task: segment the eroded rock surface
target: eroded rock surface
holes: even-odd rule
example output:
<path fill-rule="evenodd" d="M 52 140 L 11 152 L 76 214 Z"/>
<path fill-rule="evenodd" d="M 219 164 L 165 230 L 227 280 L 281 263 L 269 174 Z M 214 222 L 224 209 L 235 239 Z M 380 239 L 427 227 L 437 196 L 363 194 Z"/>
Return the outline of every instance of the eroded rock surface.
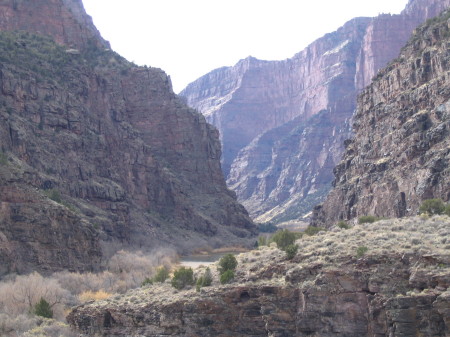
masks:
<path fill-rule="evenodd" d="M 322 206 L 318 206 L 315 211 L 314 224 L 329 225 L 340 219 L 349 220 L 367 214 L 385 217 L 399 217 L 416 214 L 422 201 L 426 199 L 439 198 L 447 202 L 450 198 L 449 192 L 450 182 L 448 176 L 450 159 L 449 144 L 450 97 L 449 84 L 449 24 L 447 20 L 450 16 L 447 12 L 437 19 L 429 20 L 427 24 L 417 29 L 408 44 L 402 51 L 399 57 L 386 68 L 380 72 L 372 84 L 366 88 L 359 98 L 358 107 L 354 119 L 354 138 L 348 142 L 343 159 L 335 169 L 335 186 Z"/>
<path fill-rule="evenodd" d="M 329 190 L 333 179 L 332 168 L 338 164 L 344 150 L 343 141 L 351 136 L 351 118 L 356 107 L 356 96 L 368 84 L 379 69 L 396 57 L 416 26 L 439 13 L 450 5 L 449 0 L 411 0 L 404 11 L 398 15 L 384 14 L 374 18 L 355 18 L 336 31 L 321 38 L 293 57 L 284 61 L 261 61 L 250 57 L 231 67 L 218 69 L 193 82 L 181 93 L 192 107 L 199 109 L 213 125 L 219 129 L 223 146 L 223 168 L 228 184 L 237 194 L 238 198 L 246 207 L 253 218 L 260 222 L 271 221 L 277 222 L 299 218 L 311 211 L 312 207 L 323 199 Z"/>
<path fill-rule="evenodd" d="M 297 241 L 299 252 L 292 261 L 287 260 L 284 253 L 273 246 L 239 255 L 235 282 L 226 286 L 219 285 L 216 267 L 211 267 L 215 280 L 211 287 L 202 288 L 201 293 L 193 290 L 175 291 L 169 284 L 157 285 L 131 291 L 125 295 L 113 297 L 108 300 L 84 304 L 74 309 L 67 318 L 71 325 L 87 336 L 321 336 L 447 336 L 450 332 L 448 321 L 450 276 L 449 233 L 449 217 L 437 217 L 430 219 L 414 218 L 402 220 L 388 220 L 344 230 L 335 228 L 332 232 L 322 232 L 317 236 L 303 238 Z M 366 254 L 358 254 L 358 247 L 367 247 Z M 203 270 L 196 270 L 197 275 L 202 275 Z"/>

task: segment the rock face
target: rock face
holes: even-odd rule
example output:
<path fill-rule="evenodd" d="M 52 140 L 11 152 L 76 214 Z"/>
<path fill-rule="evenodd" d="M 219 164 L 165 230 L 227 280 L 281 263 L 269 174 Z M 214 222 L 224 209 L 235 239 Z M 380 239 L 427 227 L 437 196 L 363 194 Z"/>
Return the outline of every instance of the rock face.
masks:
<path fill-rule="evenodd" d="M 285 254 L 276 248 L 265 248 L 238 256 L 238 265 L 235 282 L 224 286 L 215 281 L 211 287 L 202 288 L 200 292 L 193 290 L 176 291 L 167 284 L 130 291 L 125 295 L 76 307 L 68 316 L 68 322 L 80 332 L 90 336 L 294 336 L 316 336 L 320 337 L 341 336 L 397 336 L 402 337 L 425 336 L 448 336 L 450 329 L 448 314 L 450 306 L 450 258 L 447 244 L 442 242 L 442 238 L 449 235 L 448 217 L 425 220 L 421 219 L 393 220 L 327 233 L 323 232 L 316 237 L 305 237 L 298 241 L 300 253 L 290 261 L 286 259 Z M 357 246 L 368 248 L 365 254 L 358 253 Z M 217 281 L 216 266 L 211 266 L 212 274 Z M 196 271 L 201 276 L 203 271 Z"/>
<path fill-rule="evenodd" d="M 100 34 L 94 25 L 91 18 L 86 14 L 81 0 L 0 0 L 0 25 L 1 29 L 10 31 L 17 30 L 29 31 L 41 35 L 45 35 L 50 37 L 60 44 L 75 48 L 83 49 L 87 48 L 90 44 L 100 47 L 109 48 L 109 43 L 101 38 Z"/>
<path fill-rule="evenodd" d="M 144 249 L 161 245 L 178 246 L 180 252 L 194 247 L 245 244 L 254 231 L 254 226 L 245 210 L 236 200 L 235 194 L 227 189 L 219 163 L 221 153 L 217 130 L 206 122 L 203 116 L 186 106 L 172 91 L 170 80 L 160 69 L 137 67 L 106 48 L 108 44 L 98 36 L 80 1 L 58 0 L 40 1 L 1 1 L 0 40 L 0 139 L 2 166 L 5 179 L 0 182 L 1 194 L 0 250 L 3 272 L 23 272 L 33 267 L 43 271 L 57 268 L 82 269 L 95 268 L 100 260 L 99 240 L 118 243 Z M 67 254 L 48 265 L 46 254 Z M 75 251 L 68 252 L 78 239 L 80 243 Z M 29 241 L 22 231 L 33 233 Z M 23 248 L 15 255 L 11 253 L 18 246 Z M 21 253 L 28 249 L 32 259 Z M 42 22 L 48 16 L 48 23 Z"/>
<path fill-rule="evenodd" d="M 333 178 L 332 169 L 339 161 L 343 152 L 343 141 L 351 136 L 350 121 L 356 107 L 356 95 L 368 84 L 379 69 L 395 58 L 415 27 L 426 19 L 434 16 L 450 5 L 449 0 L 411 0 L 404 11 L 398 15 L 381 15 L 375 18 L 357 18 L 348 22 L 338 30 L 319 39 L 291 59 L 270 62 L 249 58 L 241 61 L 233 67 L 217 69 L 192 83 L 181 93 L 189 105 L 198 109 L 219 129 L 223 146 L 223 168 L 228 184 L 257 221 L 280 221 L 298 218 L 310 212 L 312 206 L 324 198 L 329 189 Z"/>
<path fill-rule="evenodd" d="M 339 219 L 349 220 L 367 214 L 385 217 L 399 217 L 416 214 L 423 199 L 440 198 L 447 202 L 450 198 L 450 181 L 448 177 L 450 158 L 449 122 L 450 118 L 449 64 L 450 58 L 448 51 L 449 37 L 449 11 L 416 30 L 413 36 L 398 58 L 380 72 L 372 84 L 364 90 L 358 100 L 358 107 L 354 120 L 355 137 L 348 142 L 343 159 L 335 169 L 335 187 L 322 206 L 317 206 L 313 223 L 329 225 Z"/>

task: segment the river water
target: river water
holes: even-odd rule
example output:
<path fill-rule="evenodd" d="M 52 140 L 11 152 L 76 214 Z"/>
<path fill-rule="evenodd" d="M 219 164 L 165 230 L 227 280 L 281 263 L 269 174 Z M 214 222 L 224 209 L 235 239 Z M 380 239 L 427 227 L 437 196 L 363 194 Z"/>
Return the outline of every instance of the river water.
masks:
<path fill-rule="evenodd" d="M 236 255 L 242 252 L 235 252 L 231 251 L 229 252 L 212 253 L 204 254 L 195 254 L 181 257 L 180 260 L 180 264 L 183 266 L 188 267 L 195 268 L 201 265 L 207 266 L 212 264 L 219 260 L 222 257 L 227 254 L 231 253 Z"/>

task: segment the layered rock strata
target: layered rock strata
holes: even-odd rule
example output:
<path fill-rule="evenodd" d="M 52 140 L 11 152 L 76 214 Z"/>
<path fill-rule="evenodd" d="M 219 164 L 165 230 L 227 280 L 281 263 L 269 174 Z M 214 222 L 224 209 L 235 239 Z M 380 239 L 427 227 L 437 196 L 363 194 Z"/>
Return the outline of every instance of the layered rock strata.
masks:
<path fill-rule="evenodd" d="M 246 211 L 236 200 L 235 194 L 227 189 L 220 165 L 221 150 L 217 130 L 206 122 L 203 116 L 188 107 L 173 93 L 169 76 L 159 69 L 135 66 L 107 48 L 107 44 L 97 33 L 90 19 L 84 12 L 81 1 L 69 0 L 1 1 L 2 15 L 0 22 L 0 157 L 5 178 L 1 183 L 0 206 L 2 210 L 0 226 L 0 249 L 3 272 L 22 272 L 34 269 L 45 271 L 67 268 L 84 270 L 99 267 L 99 240 L 142 249 L 153 248 L 159 245 L 172 246 L 184 252 L 197 246 L 245 245 L 255 229 Z M 19 246 L 22 253 L 29 248 L 32 259 L 21 253 L 9 254 Z M 67 255 L 49 264 L 51 254 Z M 21 198 L 24 190 L 34 190 L 31 196 Z M 71 251 L 74 240 L 80 240 L 77 250 Z M 64 236 L 57 244 L 51 237 Z M 15 190 L 23 185 L 22 192 Z M 23 173 L 12 173 L 16 169 Z"/>
<path fill-rule="evenodd" d="M 351 136 L 350 121 L 356 107 L 356 95 L 369 83 L 378 70 L 396 57 L 415 27 L 428 18 L 435 16 L 450 5 L 449 0 L 411 0 L 400 15 L 381 15 L 375 18 L 358 18 L 350 21 L 336 31 L 324 36 L 290 59 L 270 62 L 249 58 L 241 61 L 233 67 L 217 69 L 194 82 L 181 92 L 191 106 L 198 109 L 219 129 L 223 146 L 223 170 L 227 177 L 227 183 L 237 194 L 239 200 L 246 206 L 253 218 L 260 222 L 296 219 L 310 212 L 314 204 L 322 200 L 327 193 L 333 179 L 332 168 L 338 164 L 343 152 L 343 141 Z"/>
<path fill-rule="evenodd" d="M 450 97 L 449 84 L 450 56 L 448 50 L 450 32 L 448 19 L 450 14 L 446 11 L 442 16 L 429 21 L 423 26 L 417 29 L 411 39 L 398 58 L 386 68 L 379 72 L 373 83 L 365 89 L 358 100 L 358 107 L 354 119 L 354 138 L 346 143 L 346 149 L 343 159 L 335 169 L 335 186 L 322 206 L 316 208 L 313 223 L 320 225 L 329 225 L 340 219 L 349 220 L 368 214 L 383 217 L 399 217 L 416 214 L 422 201 L 426 199 L 439 198 L 447 202 L 450 198 L 450 181 L 448 177 L 450 160 L 449 143 Z"/>
<path fill-rule="evenodd" d="M 450 267 L 449 242 L 442 238 L 449 236 L 448 217 L 428 219 L 391 220 L 345 230 L 336 229 L 330 233 L 321 232 L 317 237 L 305 237 L 297 241 L 299 252 L 292 260 L 287 260 L 284 253 L 272 246 L 238 256 L 238 267 L 235 281 L 228 285 L 219 285 L 216 266 L 211 267 L 215 280 L 212 286 L 203 288 L 198 292 L 191 290 L 176 291 L 168 284 L 150 286 L 102 301 L 88 303 L 75 308 L 68 317 L 70 324 L 86 336 L 309 336 L 327 337 L 332 336 L 447 336 L 450 332 L 448 316 L 450 305 Z M 196 270 L 197 275 L 202 275 L 203 270 Z M 364 252 L 358 247 L 365 247 Z"/>

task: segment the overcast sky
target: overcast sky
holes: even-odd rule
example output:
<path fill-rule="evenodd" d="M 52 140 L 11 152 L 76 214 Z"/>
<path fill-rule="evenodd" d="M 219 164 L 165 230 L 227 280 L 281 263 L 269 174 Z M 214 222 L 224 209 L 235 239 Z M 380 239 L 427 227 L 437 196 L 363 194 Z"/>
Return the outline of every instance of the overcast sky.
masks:
<path fill-rule="evenodd" d="M 126 58 L 138 64 L 161 68 L 171 76 L 175 92 L 179 92 L 189 83 L 212 70 L 224 66 L 231 66 L 241 59 L 250 56 L 266 60 L 281 60 L 291 57 L 316 39 L 335 30 L 351 18 L 359 16 L 375 16 L 381 13 L 398 13 L 407 5 L 408 0 L 225 0 L 83 0 L 86 10 L 105 39 L 111 42 L 112 48 Z"/>

